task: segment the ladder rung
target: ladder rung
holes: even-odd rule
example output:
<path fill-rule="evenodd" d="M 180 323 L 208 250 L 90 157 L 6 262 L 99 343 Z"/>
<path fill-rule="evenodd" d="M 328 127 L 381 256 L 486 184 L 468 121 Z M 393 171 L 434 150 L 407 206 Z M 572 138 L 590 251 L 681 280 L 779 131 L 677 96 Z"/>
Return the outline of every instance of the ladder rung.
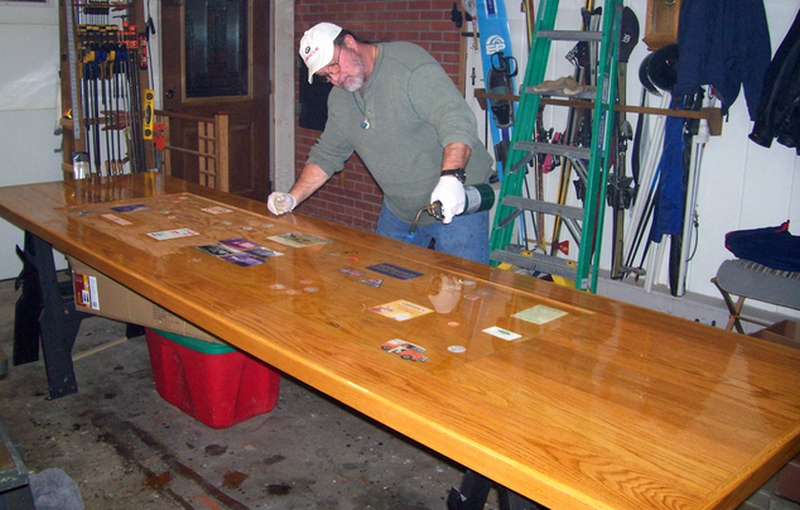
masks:
<path fill-rule="evenodd" d="M 603 34 L 601 31 L 561 30 L 542 30 L 536 33 L 538 37 L 546 38 L 552 40 L 577 41 L 601 41 Z"/>
<path fill-rule="evenodd" d="M 490 259 L 500 262 L 506 262 L 525 269 L 561 276 L 570 279 L 575 279 L 577 275 L 577 268 L 568 264 L 567 260 L 538 253 L 533 253 L 529 256 L 505 250 L 492 250 Z"/>
<path fill-rule="evenodd" d="M 591 153 L 590 148 L 584 147 L 579 147 L 541 142 L 527 141 L 517 141 L 513 147 L 517 150 L 562 156 L 572 159 L 589 159 Z"/>
<path fill-rule="evenodd" d="M 583 220 L 583 209 L 578 207 L 537 200 L 510 195 L 503 197 L 502 203 L 508 206 L 535 212 L 539 212 L 571 219 Z"/>

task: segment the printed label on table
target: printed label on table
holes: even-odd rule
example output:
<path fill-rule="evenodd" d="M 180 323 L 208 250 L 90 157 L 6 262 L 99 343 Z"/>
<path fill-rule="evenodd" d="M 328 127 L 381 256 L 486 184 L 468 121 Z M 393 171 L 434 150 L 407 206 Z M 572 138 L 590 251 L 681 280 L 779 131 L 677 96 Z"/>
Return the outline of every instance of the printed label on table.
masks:
<path fill-rule="evenodd" d="M 539 325 L 541 325 L 561 317 L 567 315 L 567 312 L 544 305 L 537 305 L 528 309 L 515 313 L 511 317 L 519 319 Z"/>
<path fill-rule="evenodd" d="M 393 339 L 381 345 L 381 348 L 389 353 L 398 355 L 400 357 L 405 360 L 416 362 L 426 362 L 429 358 L 423 354 L 427 351 L 420 346 L 401 339 Z"/>
<path fill-rule="evenodd" d="M 180 228 L 176 229 L 161 231 L 157 232 L 147 233 L 147 235 L 159 241 L 179 238 L 190 237 L 199 235 L 200 234 L 188 228 Z"/>
<path fill-rule="evenodd" d="M 112 210 L 116 212 L 132 212 L 142 210 L 148 210 L 151 208 L 143 204 L 133 204 L 129 205 L 111 207 L 111 211 Z"/>
<path fill-rule="evenodd" d="M 365 284 L 374 288 L 378 288 L 382 285 L 383 281 L 383 279 L 359 279 L 358 282 L 361 283 Z"/>
<path fill-rule="evenodd" d="M 382 263 L 372 266 L 368 266 L 367 269 L 401 280 L 407 280 L 422 276 L 422 273 L 417 272 L 388 263 Z"/>
<path fill-rule="evenodd" d="M 109 213 L 105 214 L 103 214 L 100 216 L 119 225 L 123 226 L 127 226 L 132 225 L 132 223 L 117 216 Z"/>
<path fill-rule="evenodd" d="M 430 313 L 432 310 L 405 300 L 398 300 L 389 303 L 369 308 L 368 310 L 398 321 L 404 321 Z"/>
<path fill-rule="evenodd" d="M 359 270 L 347 267 L 339 268 L 339 272 L 350 276 L 360 277 L 365 275 L 365 273 Z"/>
<path fill-rule="evenodd" d="M 521 338 L 522 335 L 515 333 L 497 326 L 492 326 L 481 331 L 491 335 L 502 339 L 507 341 L 511 341 L 516 339 Z"/>
<path fill-rule="evenodd" d="M 245 253 L 235 253 L 235 254 L 219 257 L 223 260 L 234 263 L 234 264 L 245 267 L 253 266 L 263 264 L 265 260 L 253 257 Z"/>
<path fill-rule="evenodd" d="M 214 206 L 212 207 L 202 208 L 201 210 L 210 214 L 217 215 L 224 214 L 232 212 L 232 210 L 219 206 Z"/>
<path fill-rule="evenodd" d="M 330 242 L 330 240 L 302 232 L 292 232 L 282 235 L 269 237 L 270 240 L 292 247 L 299 248 L 322 244 Z"/>
<path fill-rule="evenodd" d="M 227 239 L 221 240 L 220 239 L 219 243 L 227 246 L 236 250 L 243 251 L 258 248 L 262 246 L 258 244 L 241 237 Z"/>
<path fill-rule="evenodd" d="M 206 245 L 198 246 L 194 247 L 203 252 L 216 257 L 220 257 L 234 254 L 236 252 L 227 247 L 222 245 L 218 243 Z"/>
<path fill-rule="evenodd" d="M 267 258 L 281 256 L 284 254 L 282 252 L 278 252 L 264 247 L 259 247 L 257 248 L 245 250 L 245 253 L 261 258 Z"/>

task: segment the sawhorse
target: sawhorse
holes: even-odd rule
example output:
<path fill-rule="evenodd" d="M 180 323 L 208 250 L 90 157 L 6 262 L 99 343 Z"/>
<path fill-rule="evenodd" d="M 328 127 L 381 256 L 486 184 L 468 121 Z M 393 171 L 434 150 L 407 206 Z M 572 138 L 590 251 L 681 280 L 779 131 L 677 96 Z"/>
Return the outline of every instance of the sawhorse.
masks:
<path fill-rule="evenodd" d="M 447 501 L 447 510 L 483 510 L 493 483 L 485 477 L 469 470 L 463 476 L 461 490 L 451 488 Z M 546 508 L 535 503 L 504 487 L 499 486 L 498 491 L 500 510 L 546 510 Z"/>
<path fill-rule="evenodd" d="M 26 231 L 24 239 L 24 251 L 17 247 L 17 252 L 23 263 L 23 268 L 16 282 L 16 287 L 23 286 L 22 294 L 16 303 L 13 360 L 14 366 L 39 360 L 39 337 L 44 355 L 50 399 L 58 398 L 77 392 L 77 384 L 74 372 L 71 352 L 82 320 L 91 314 L 77 311 L 75 307 L 71 281 L 58 282 L 52 245 Z"/>

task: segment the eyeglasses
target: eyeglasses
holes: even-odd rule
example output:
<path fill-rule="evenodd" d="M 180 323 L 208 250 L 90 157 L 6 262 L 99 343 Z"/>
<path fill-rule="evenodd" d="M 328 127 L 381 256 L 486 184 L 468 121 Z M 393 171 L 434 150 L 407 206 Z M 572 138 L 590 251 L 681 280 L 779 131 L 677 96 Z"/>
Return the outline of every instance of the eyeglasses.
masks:
<path fill-rule="evenodd" d="M 331 82 L 331 76 L 339 73 L 341 69 L 339 61 L 341 54 L 341 46 L 337 46 L 339 53 L 335 60 L 329 64 L 326 68 L 326 72 L 322 74 L 318 74 L 321 80 L 325 82 Z"/>

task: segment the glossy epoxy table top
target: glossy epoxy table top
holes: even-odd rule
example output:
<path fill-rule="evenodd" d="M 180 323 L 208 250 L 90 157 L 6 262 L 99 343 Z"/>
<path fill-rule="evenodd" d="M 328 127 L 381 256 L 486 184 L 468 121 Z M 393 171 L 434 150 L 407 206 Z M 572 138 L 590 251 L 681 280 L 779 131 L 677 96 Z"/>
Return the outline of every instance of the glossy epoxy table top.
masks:
<path fill-rule="evenodd" d="M 800 351 L 454 258 L 299 214 L 275 217 L 261 204 L 153 174 L 0 188 L 0 216 L 219 337 L 417 441 L 552 509 L 678 509 L 735 508 L 800 449 Z M 196 248 L 241 237 L 282 255 L 265 258 L 259 265 L 238 265 Z M 392 339 L 417 345 L 424 353 L 383 348 Z M 159 233 L 186 228 L 197 235 L 159 240 Z M 295 248 L 288 238 L 308 245 Z"/>

